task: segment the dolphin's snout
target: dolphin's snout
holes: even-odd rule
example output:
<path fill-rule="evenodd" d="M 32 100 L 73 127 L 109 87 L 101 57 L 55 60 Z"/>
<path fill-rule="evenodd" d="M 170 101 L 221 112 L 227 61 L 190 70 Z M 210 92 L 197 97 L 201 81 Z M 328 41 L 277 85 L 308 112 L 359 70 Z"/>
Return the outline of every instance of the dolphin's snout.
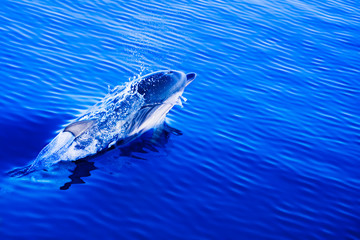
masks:
<path fill-rule="evenodd" d="M 188 73 L 187 75 L 186 73 L 187 83 L 186 85 L 190 84 L 196 77 L 196 74 L 194 73 Z"/>

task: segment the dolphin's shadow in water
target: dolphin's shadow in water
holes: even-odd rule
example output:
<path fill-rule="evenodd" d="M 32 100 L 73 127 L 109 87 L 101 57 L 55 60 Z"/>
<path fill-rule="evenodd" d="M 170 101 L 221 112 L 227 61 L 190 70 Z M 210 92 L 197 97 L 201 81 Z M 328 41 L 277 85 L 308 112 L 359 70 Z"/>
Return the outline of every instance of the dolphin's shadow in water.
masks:
<path fill-rule="evenodd" d="M 142 160 L 147 160 L 146 157 L 144 159 L 144 154 L 151 152 L 159 152 L 158 148 L 164 148 L 166 144 L 167 144 L 171 134 L 178 136 L 183 134 L 181 131 L 164 124 L 160 129 L 151 130 L 145 133 L 139 137 L 130 142 L 126 143 L 120 140 L 116 145 L 93 156 L 82 159 L 75 161 L 76 166 L 74 170 L 69 170 L 72 174 L 68 177 L 72 180 L 66 183 L 59 188 L 62 190 L 66 190 L 70 188 L 74 184 L 84 184 L 85 182 L 82 178 L 91 176 L 91 171 L 98 169 L 95 165 L 95 159 L 102 155 L 111 151 L 117 151 L 112 154 L 117 156 L 119 158 L 124 157 Z M 142 156 L 137 155 L 139 152 Z"/>
<path fill-rule="evenodd" d="M 75 162 L 76 166 L 74 170 L 70 171 L 73 173 L 68 177 L 72 180 L 71 181 L 66 183 L 62 186 L 59 188 L 62 190 L 66 190 L 73 184 L 81 184 L 86 183 L 80 178 L 84 177 L 88 177 L 91 176 L 90 171 L 96 170 L 95 163 L 90 161 L 84 160 L 79 160 Z"/>

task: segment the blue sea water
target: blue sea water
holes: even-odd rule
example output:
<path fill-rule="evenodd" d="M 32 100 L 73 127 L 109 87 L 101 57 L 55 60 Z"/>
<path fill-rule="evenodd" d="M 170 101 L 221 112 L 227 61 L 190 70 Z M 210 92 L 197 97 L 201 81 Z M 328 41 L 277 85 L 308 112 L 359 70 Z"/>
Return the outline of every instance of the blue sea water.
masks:
<path fill-rule="evenodd" d="M 360 239 L 360 23 L 359 2 L 355 0 L 311 0 L 179 1 L 55 0 L 1 0 L 0 14 L 0 239 L 284 239 Z M 163 132 L 161 138 L 154 142 L 150 132 L 126 146 L 113 149 L 89 159 L 77 162 L 61 162 L 50 169 L 18 178 L 11 178 L 7 172 L 32 162 L 40 151 L 61 129 L 102 98 L 115 86 L 124 84 L 134 77 L 163 69 L 172 69 L 197 73 L 197 79 L 186 88 L 184 95 L 188 100 L 182 108 L 175 106 L 167 116 L 168 125 L 181 131 L 182 135 Z"/>

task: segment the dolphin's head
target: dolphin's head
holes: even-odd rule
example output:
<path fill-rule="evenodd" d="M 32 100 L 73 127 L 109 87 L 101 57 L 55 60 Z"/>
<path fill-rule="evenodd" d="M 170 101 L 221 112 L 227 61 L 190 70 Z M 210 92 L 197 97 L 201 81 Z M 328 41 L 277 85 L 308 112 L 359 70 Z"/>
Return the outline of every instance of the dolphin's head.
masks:
<path fill-rule="evenodd" d="M 183 92 L 184 88 L 196 78 L 196 74 L 194 73 L 185 74 L 184 72 L 171 70 L 167 70 L 163 71 L 160 71 L 143 76 L 136 84 L 137 86 L 137 90 L 140 94 L 144 96 L 146 104 L 162 103 L 171 96 L 179 92 Z"/>

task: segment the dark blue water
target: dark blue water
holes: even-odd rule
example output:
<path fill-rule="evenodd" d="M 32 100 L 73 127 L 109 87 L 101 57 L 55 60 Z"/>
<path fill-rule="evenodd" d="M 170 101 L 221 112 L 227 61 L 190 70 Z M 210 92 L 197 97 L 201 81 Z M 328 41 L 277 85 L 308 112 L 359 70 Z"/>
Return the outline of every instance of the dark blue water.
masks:
<path fill-rule="evenodd" d="M 360 23 L 359 2 L 354 0 L 304 1 L 297 0 L 209 1 L 136 1 L 2 0 L 0 12 L 0 239 L 279 239 L 360 239 Z M 183 108 L 175 106 L 167 116 L 168 125 L 180 131 L 182 135 L 165 132 L 154 142 L 150 132 L 125 147 L 119 147 L 81 162 L 61 162 L 50 169 L 18 178 L 8 177 L 7 172 L 31 163 L 43 147 L 65 126 L 107 94 L 109 89 L 127 82 L 133 77 L 163 69 L 173 69 L 197 73 L 198 77 L 185 91 L 184 96 L 188 99 Z"/>

